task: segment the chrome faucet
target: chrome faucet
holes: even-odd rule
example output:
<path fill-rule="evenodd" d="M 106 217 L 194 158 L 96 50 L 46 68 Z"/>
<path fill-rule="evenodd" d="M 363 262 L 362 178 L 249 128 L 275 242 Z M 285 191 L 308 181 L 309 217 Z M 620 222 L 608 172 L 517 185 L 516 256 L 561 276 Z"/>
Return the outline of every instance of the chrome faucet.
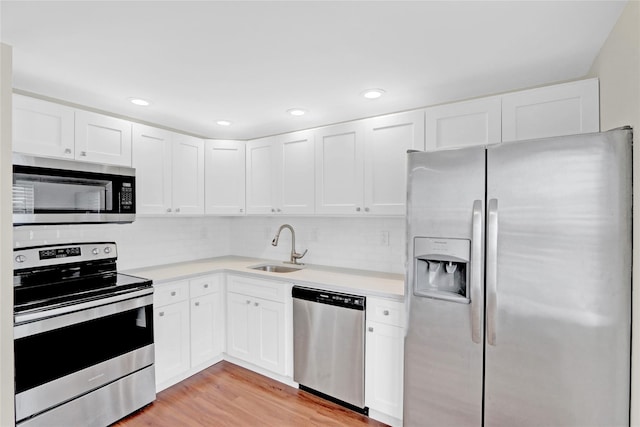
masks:
<path fill-rule="evenodd" d="M 291 253 L 290 257 L 290 261 L 285 261 L 286 263 L 297 264 L 302 264 L 297 261 L 306 255 L 308 249 L 301 254 L 295 251 L 295 234 L 294 230 L 292 226 L 288 224 L 284 224 L 280 226 L 280 227 L 271 243 L 273 246 L 277 246 L 281 231 L 285 228 L 289 229 L 291 231 L 292 239 Z"/>

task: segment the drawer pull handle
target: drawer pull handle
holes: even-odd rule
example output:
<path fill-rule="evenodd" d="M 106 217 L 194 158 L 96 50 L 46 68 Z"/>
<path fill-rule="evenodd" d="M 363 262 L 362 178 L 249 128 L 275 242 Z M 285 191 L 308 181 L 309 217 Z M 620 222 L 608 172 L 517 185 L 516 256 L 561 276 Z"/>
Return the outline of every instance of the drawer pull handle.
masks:
<path fill-rule="evenodd" d="M 209 284 L 204 284 L 204 287 L 205 289 L 209 287 Z"/>
<path fill-rule="evenodd" d="M 374 330 L 374 328 L 372 327 L 368 327 L 368 331 L 371 332 L 375 331 Z"/>
<path fill-rule="evenodd" d="M 175 290 L 174 292 L 173 290 L 171 293 L 171 296 L 175 296 L 176 294 Z"/>
<path fill-rule="evenodd" d="M 199 302 L 195 302 L 195 306 L 197 307 L 201 304 Z"/>
<path fill-rule="evenodd" d="M 160 312 L 159 315 L 161 317 L 162 317 L 166 314 L 164 312 Z"/>
<path fill-rule="evenodd" d="M 388 316 L 389 314 L 389 310 L 384 310 L 383 313 L 383 315 Z"/>

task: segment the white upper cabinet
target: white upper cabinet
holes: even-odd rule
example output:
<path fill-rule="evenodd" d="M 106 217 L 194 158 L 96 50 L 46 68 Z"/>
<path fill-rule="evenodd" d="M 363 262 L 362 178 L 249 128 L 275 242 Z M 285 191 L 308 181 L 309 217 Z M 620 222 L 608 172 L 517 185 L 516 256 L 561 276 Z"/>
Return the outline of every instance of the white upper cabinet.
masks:
<path fill-rule="evenodd" d="M 303 131 L 250 141 L 246 145 L 246 190 L 247 214 L 314 214 L 314 141 L 313 132 Z"/>
<path fill-rule="evenodd" d="M 274 140 L 274 148 L 277 158 L 275 165 L 277 174 L 275 183 L 277 187 L 275 192 L 276 206 L 284 214 L 313 214 L 315 210 L 315 177 L 314 173 L 315 159 L 314 134 L 310 131 L 301 131 L 278 136 Z"/>
<path fill-rule="evenodd" d="M 13 94 L 13 151 L 37 156 L 52 157 L 74 160 L 74 109 L 66 106 L 16 94 Z"/>
<path fill-rule="evenodd" d="M 568 83 L 544 87 L 508 94 L 502 96 L 502 141 L 508 141 L 549 137 L 573 134 L 596 132 L 600 131 L 599 122 L 599 90 L 598 79 L 589 79 Z"/>
<path fill-rule="evenodd" d="M 274 190 L 275 186 L 274 157 L 272 152 L 273 148 L 273 138 L 263 138 L 247 142 L 246 147 L 246 211 L 250 214 L 266 214 L 275 213 L 275 201 Z"/>
<path fill-rule="evenodd" d="M 205 214 L 231 215 L 243 215 L 245 211 L 245 143 L 241 141 L 205 140 Z"/>
<path fill-rule="evenodd" d="M 133 165 L 136 170 L 136 206 L 138 214 L 165 214 L 172 208 L 172 183 L 171 159 L 172 149 L 171 132 L 143 125 L 133 124 L 133 152 L 132 157 Z"/>
<path fill-rule="evenodd" d="M 133 165 L 136 170 L 137 214 L 204 214 L 204 140 L 143 125 L 134 124 Z"/>
<path fill-rule="evenodd" d="M 346 214 L 350 215 L 362 213 L 364 204 L 363 184 L 364 176 L 363 169 L 364 141 L 365 127 L 361 121 L 317 129 L 315 136 L 316 164 L 315 170 L 316 178 L 316 214 Z"/>
<path fill-rule="evenodd" d="M 405 215 L 407 150 L 424 150 L 424 116 L 422 111 L 411 112 L 373 118 L 366 120 L 364 175 L 364 211 L 372 214 L 389 215 Z"/>
<path fill-rule="evenodd" d="M 173 133 L 172 160 L 172 183 L 173 193 L 172 191 L 173 205 L 176 213 L 189 214 L 204 214 L 204 168 L 205 164 L 204 155 L 204 141 L 201 139 L 185 135 Z"/>
<path fill-rule="evenodd" d="M 501 141 L 501 101 L 499 96 L 430 107 L 425 110 L 426 144 L 426 150 L 431 151 L 443 149 L 497 143 Z"/>
<path fill-rule="evenodd" d="M 77 159 L 90 162 L 123 166 L 131 166 L 132 156 L 132 123 L 121 119 L 81 110 L 75 110 L 75 154 Z"/>

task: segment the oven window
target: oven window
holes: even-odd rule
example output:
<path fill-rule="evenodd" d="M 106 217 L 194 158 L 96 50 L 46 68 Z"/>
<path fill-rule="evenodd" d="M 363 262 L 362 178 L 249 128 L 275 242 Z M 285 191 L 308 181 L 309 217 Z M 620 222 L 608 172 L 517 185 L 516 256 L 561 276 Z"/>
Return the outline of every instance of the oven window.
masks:
<path fill-rule="evenodd" d="M 153 343 L 153 323 L 152 304 L 108 316 L 15 340 L 15 370 L 16 394 L 96 364 L 146 346 Z"/>
<path fill-rule="evenodd" d="M 113 210 L 113 186 L 112 181 L 95 179 L 28 174 L 22 173 L 14 173 L 13 180 L 13 213 L 18 214 L 79 212 L 98 213 Z"/>

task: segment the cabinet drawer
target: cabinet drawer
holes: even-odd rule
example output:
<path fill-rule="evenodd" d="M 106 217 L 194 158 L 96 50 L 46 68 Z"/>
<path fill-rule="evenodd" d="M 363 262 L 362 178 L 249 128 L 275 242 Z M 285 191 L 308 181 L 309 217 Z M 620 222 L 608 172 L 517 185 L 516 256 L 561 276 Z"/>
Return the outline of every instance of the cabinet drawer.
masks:
<path fill-rule="evenodd" d="M 228 292 L 232 292 L 256 297 L 278 302 L 284 302 L 286 298 L 286 290 L 288 287 L 285 283 L 279 282 L 275 282 L 239 276 L 228 276 Z"/>
<path fill-rule="evenodd" d="M 212 293 L 220 291 L 220 280 L 219 276 L 215 275 L 209 275 L 205 276 L 196 278 L 189 281 L 190 293 L 190 297 L 193 298 Z"/>
<path fill-rule="evenodd" d="M 367 321 L 373 321 L 389 325 L 399 326 L 404 327 L 404 305 L 402 302 L 368 297 L 366 302 L 367 306 L 366 311 Z"/>
<path fill-rule="evenodd" d="M 180 281 L 161 285 L 156 287 L 154 285 L 154 306 L 158 307 L 177 302 L 187 300 L 189 296 L 189 281 Z"/>

